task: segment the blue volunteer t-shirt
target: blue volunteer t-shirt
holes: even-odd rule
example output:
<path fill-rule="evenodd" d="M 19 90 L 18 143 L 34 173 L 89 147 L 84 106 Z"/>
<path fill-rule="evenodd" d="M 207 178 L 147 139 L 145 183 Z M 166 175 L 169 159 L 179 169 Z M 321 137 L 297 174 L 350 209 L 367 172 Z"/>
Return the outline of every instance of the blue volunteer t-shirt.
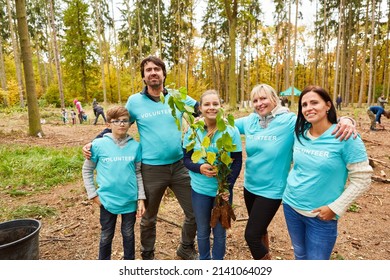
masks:
<path fill-rule="evenodd" d="M 189 173 L 191 180 L 191 186 L 194 191 L 201 194 L 213 197 L 217 196 L 218 184 L 216 177 L 208 177 L 200 173 L 194 172 L 189 169 Z M 240 135 L 238 129 L 235 127 L 227 127 L 227 131 L 232 138 L 233 142 L 236 146 L 236 150 L 234 152 L 242 152 L 242 147 Z M 210 146 L 205 150 L 212 152 L 217 153 L 218 151 L 216 144 L 217 140 L 224 134 L 218 131 L 217 131 L 211 140 Z M 189 137 L 191 134 L 191 129 L 190 128 L 184 136 L 183 145 L 184 149 L 190 142 Z M 197 132 L 199 139 L 203 140 L 207 133 L 207 131 L 203 131 L 197 130 Z M 200 150 L 200 146 L 199 141 L 196 141 L 196 144 L 194 148 L 194 151 Z M 201 159 L 198 163 L 201 164 L 205 163 L 205 159 Z"/>
<path fill-rule="evenodd" d="M 165 103 L 153 101 L 144 94 L 138 93 L 130 96 L 127 102 L 126 107 L 130 113 L 131 121 L 136 121 L 138 130 L 140 135 L 140 141 L 142 148 L 142 162 L 151 165 L 162 165 L 171 164 L 178 161 L 183 158 L 183 153 L 181 147 L 182 132 L 178 128 L 171 114 L 171 110 L 168 104 L 168 101 L 171 94 L 169 90 L 168 93 L 165 97 Z M 185 103 L 192 107 L 196 104 L 195 100 L 188 96 L 187 97 Z M 176 110 L 177 117 L 181 120 L 182 114 L 180 111 Z"/>
<path fill-rule="evenodd" d="M 92 154 L 91 160 L 97 164 L 96 167 L 97 174 L 96 179 L 98 186 L 97 192 L 102 205 L 110 212 L 114 214 L 121 214 L 135 212 L 137 208 L 138 193 L 138 189 L 135 168 L 136 163 L 141 161 L 141 148 L 139 143 L 131 138 L 123 148 L 114 143 L 114 140 L 108 136 L 104 136 L 93 141 L 91 150 Z"/>
<path fill-rule="evenodd" d="M 262 128 L 259 124 L 259 114 L 253 113 L 248 116 L 236 120 L 234 125 L 239 129 L 240 133 L 245 135 L 245 146 L 247 157 L 245 167 L 244 185 L 247 190 L 254 194 L 273 199 L 281 199 L 284 191 L 288 174 L 292 160 L 292 149 L 294 141 L 294 129 L 297 116 L 293 113 L 285 113 L 276 115 L 274 119 L 269 123 L 267 128 Z"/>
<path fill-rule="evenodd" d="M 348 175 L 347 164 L 362 162 L 367 160 L 367 153 L 363 142 L 359 136 L 355 140 L 351 138 L 346 141 L 341 141 L 335 138 L 331 133 L 335 128 L 335 123 L 318 138 L 314 140 L 306 139 L 300 137 L 302 143 L 295 139 L 293 158 L 294 165 L 287 179 L 287 184 L 285 192 L 283 196 L 283 202 L 298 210 L 311 211 L 321 206 L 327 205 L 335 201 L 343 192 Z"/>

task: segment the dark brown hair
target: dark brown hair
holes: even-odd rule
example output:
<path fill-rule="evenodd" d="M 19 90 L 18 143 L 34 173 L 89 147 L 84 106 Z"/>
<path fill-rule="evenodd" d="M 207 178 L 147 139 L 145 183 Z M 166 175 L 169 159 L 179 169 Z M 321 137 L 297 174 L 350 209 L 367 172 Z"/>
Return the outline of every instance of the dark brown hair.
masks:
<path fill-rule="evenodd" d="M 302 99 L 304 95 L 310 92 L 314 92 L 317 93 L 327 104 L 328 102 L 332 105 L 327 113 L 327 117 L 330 123 L 334 124 L 337 123 L 337 115 L 335 107 L 330 96 L 326 90 L 319 86 L 313 85 L 309 85 L 302 91 L 299 98 L 297 119 L 295 127 L 295 132 L 296 136 L 300 142 L 300 136 L 307 138 L 304 133 L 306 129 L 310 127 L 312 125 L 308 122 L 307 122 L 302 112 Z"/>
<path fill-rule="evenodd" d="M 144 78 L 144 69 L 146 63 L 151 62 L 160 67 L 161 67 L 163 72 L 164 76 L 166 78 L 167 75 L 165 63 L 159 58 L 155 56 L 149 56 L 145 58 L 144 58 L 141 63 L 140 68 L 141 73 L 141 77 Z M 165 80 L 164 78 L 164 83 L 165 81 Z"/>

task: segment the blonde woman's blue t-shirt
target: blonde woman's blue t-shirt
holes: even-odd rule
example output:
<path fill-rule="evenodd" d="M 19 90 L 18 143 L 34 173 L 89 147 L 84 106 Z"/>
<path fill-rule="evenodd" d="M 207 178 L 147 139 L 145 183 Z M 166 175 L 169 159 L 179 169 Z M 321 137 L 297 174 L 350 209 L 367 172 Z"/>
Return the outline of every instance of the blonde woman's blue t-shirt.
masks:
<path fill-rule="evenodd" d="M 194 172 L 189 169 L 189 173 L 191 180 L 191 186 L 194 191 L 201 194 L 213 197 L 217 196 L 218 184 L 216 177 L 208 177 L 200 173 Z M 227 131 L 232 138 L 233 142 L 236 146 L 236 150 L 234 152 L 242 152 L 242 147 L 240 135 L 238 129 L 235 127 L 227 127 Z M 212 152 L 217 153 L 218 149 L 216 143 L 219 138 L 224 134 L 219 131 L 217 131 L 211 140 L 210 146 L 205 150 Z M 190 143 L 189 137 L 192 132 L 190 128 L 186 133 L 183 140 L 183 149 Z M 206 131 L 197 130 L 197 134 L 202 142 L 208 131 Z M 200 150 L 200 144 L 197 139 L 195 146 L 193 150 L 196 151 Z M 197 163 L 201 164 L 205 163 L 205 160 L 203 158 Z"/>
<path fill-rule="evenodd" d="M 114 214 L 122 214 L 135 212 L 137 208 L 138 190 L 135 167 L 137 162 L 141 162 L 141 148 L 139 143 L 133 139 L 130 139 L 125 146 L 121 147 L 116 144 L 112 138 L 107 136 L 93 140 L 91 151 L 92 155 L 91 160 L 96 163 L 96 168 L 97 174 L 96 179 L 98 186 L 97 192 L 102 205 L 110 212 Z"/>
<path fill-rule="evenodd" d="M 367 153 L 363 142 L 359 135 L 355 140 L 351 138 L 345 141 L 341 141 L 337 139 L 331 134 L 336 125 L 334 124 L 319 137 L 313 140 L 300 137 L 301 143 L 295 138 L 293 161 L 293 168 L 288 176 L 286 189 L 283 198 L 283 203 L 286 203 L 292 207 L 300 210 L 311 211 L 319 207 L 327 205 L 335 201 L 343 193 L 348 175 L 347 164 L 362 162 L 367 160 Z"/>
<path fill-rule="evenodd" d="M 140 141 L 142 148 L 142 162 L 151 165 L 163 165 L 175 163 L 183 158 L 182 145 L 182 131 L 179 130 L 171 113 L 171 109 L 168 104 L 168 101 L 171 95 L 171 91 L 168 91 L 168 93 L 165 97 L 165 103 L 152 101 L 146 94 L 138 93 L 129 97 L 126 106 L 130 114 L 131 122 L 136 121 L 140 137 Z M 186 104 L 193 107 L 197 102 L 188 95 L 185 101 Z M 182 113 L 176 109 L 176 115 L 181 122 L 182 117 Z"/>
<path fill-rule="evenodd" d="M 286 180 L 291 166 L 292 158 L 292 149 L 294 141 L 294 129 L 296 121 L 296 115 L 293 113 L 285 113 L 276 115 L 266 128 L 262 128 L 259 123 L 259 114 L 253 113 L 248 116 L 236 120 L 234 125 L 239 129 L 240 133 L 245 135 L 245 148 L 247 156 L 245 164 L 244 186 L 250 193 L 272 199 L 281 199 L 286 185 Z"/>

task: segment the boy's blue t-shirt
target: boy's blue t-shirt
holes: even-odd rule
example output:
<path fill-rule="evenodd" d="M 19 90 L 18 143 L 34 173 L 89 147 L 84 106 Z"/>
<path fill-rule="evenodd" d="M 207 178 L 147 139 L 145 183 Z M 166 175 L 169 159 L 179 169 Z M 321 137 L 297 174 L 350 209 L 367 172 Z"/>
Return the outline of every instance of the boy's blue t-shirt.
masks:
<path fill-rule="evenodd" d="M 119 147 L 108 135 L 93 141 L 91 150 L 92 154 L 91 160 L 96 163 L 96 168 L 97 174 L 96 179 L 98 186 L 97 192 L 102 205 L 110 212 L 114 214 L 121 214 L 135 212 L 137 208 L 138 190 L 135 167 L 136 163 L 141 161 L 141 148 L 139 143 L 131 138 L 124 147 Z"/>
<path fill-rule="evenodd" d="M 335 138 L 331 133 L 335 128 L 335 123 L 318 138 L 314 140 L 306 139 L 300 136 L 301 143 L 295 138 L 293 159 L 294 165 L 288 177 L 286 189 L 283 197 L 283 201 L 294 208 L 306 211 L 311 211 L 317 208 L 334 202 L 343 192 L 348 175 L 347 164 L 362 162 L 367 160 L 367 153 L 363 142 L 359 136 L 355 139 L 350 138 L 346 141 L 341 141 Z"/>
<path fill-rule="evenodd" d="M 234 125 L 239 129 L 240 133 L 245 135 L 245 146 L 247 157 L 245 164 L 245 168 L 244 185 L 247 190 L 256 195 L 262 196 L 273 199 L 281 199 L 286 185 L 286 180 L 291 166 L 292 158 L 292 149 L 294 141 L 294 129 L 296 121 L 296 115 L 293 113 L 285 113 L 276 115 L 274 119 L 269 123 L 267 128 L 262 128 L 259 124 L 259 114 L 253 113 L 248 116 L 236 120 Z"/>
<path fill-rule="evenodd" d="M 201 194 L 213 197 L 217 196 L 218 184 L 216 177 L 208 177 L 200 173 L 194 172 L 189 169 L 189 173 L 191 180 L 191 186 L 193 190 L 200 194 Z M 227 131 L 232 138 L 233 142 L 236 146 L 235 152 L 242 152 L 242 145 L 240 135 L 236 127 L 227 127 Z M 217 131 L 211 140 L 210 146 L 205 150 L 212 152 L 217 153 L 218 149 L 216 145 L 217 140 L 224 134 L 218 131 Z M 190 128 L 186 133 L 183 140 L 183 148 L 185 149 L 190 142 L 189 137 L 192 132 Z M 207 133 L 207 131 L 203 131 L 197 130 L 197 132 L 199 139 L 203 140 Z M 196 145 L 194 147 L 194 151 L 200 150 L 200 145 L 199 141 L 196 141 Z M 205 163 L 205 160 L 203 158 L 197 163 L 201 164 Z"/>
<path fill-rule="evenodd" d="M 130 114 L 131 122 L 136 121 L 138 130 L 140 135 L 140 141 L 142 148 L 142 162 L 151 165 L 162 165 L 171 164 L 176 162 L 183 158 L 182 145 L 182 131 L 178 129 L 174 119 L 171 114 L 171 110 L 168 104 L 169 97 L 171 96 L 171 92 L 169 90 L 168 93 L 165 97 L 165 103 L 154 101 L 144 94 L 138 93 L 129 97 L 126 106 Z M 195 100 L 188 96 L 187 97 L 185 103 L 192 107 L 196 104 Z M 183 115 L 180 111 L 176 110 L 176 115 L 180 121 Z"/>

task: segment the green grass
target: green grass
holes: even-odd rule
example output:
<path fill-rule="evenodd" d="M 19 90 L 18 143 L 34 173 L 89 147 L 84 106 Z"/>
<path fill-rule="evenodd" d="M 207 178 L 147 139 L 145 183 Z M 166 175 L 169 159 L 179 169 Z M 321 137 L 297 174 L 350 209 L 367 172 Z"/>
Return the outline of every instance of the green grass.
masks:
<path fill-rule="evenodd" d="M 5 220 L 3 221 L 9 220 L 20 219 L 31 218 L 40 219 L 44 217 L 54 216 L 57 214 L 56 213 L 55 209 L 47 206 L 33 205 L 26 205 L 24 206 L 20 206 L 14 209 L 8 209 L 0 208 L 0 220 Z"/>
<path fill-rule="evenodd" d="M 81 178 L 81 168 L 84 160 L 81 151 L 79 147 L 65 147 L 61 148 L 45 147 L 17 146 L 0 145 L 0 190 L 12 196 L 21 196 L 50 188 L 54 186 L 74 181 Z"/>

